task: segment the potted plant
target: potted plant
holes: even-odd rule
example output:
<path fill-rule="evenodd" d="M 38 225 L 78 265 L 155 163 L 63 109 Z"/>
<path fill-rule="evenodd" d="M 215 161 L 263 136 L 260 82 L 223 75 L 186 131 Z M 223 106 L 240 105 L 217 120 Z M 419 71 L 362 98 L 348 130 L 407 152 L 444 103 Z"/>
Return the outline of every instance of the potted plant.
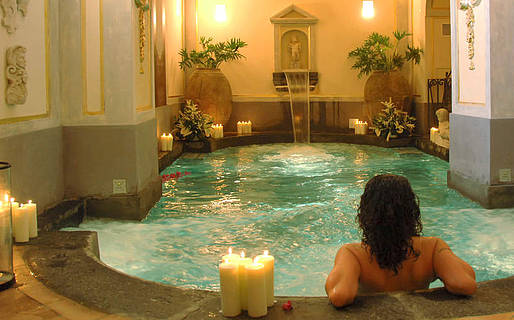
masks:
<path fill-rule="evenodd" d="M 410 114 L 411 102 L 412 99 L 410 85 L 400 71 L 406 62 L 412 61 L 416 64 L 419 64 L 423 50 L 408 44 L 405 50 L 400 50 L 399 47 L 401 41 L 412 35 L 405 32 L 394 31 L 394 41 L 388 36 L 376 33 L 372 33 L 363 44 L 350 52 L 347 58 L 356 60 L 351 68 L 359 70 L 358 78 L 371 74 L 365 85 L 364 94 L 366 111 L 370 120 L 382 107 L 380 102 L 391 98 L 393 102 L 397 105 L 404 111 Z"/>
<path fill-rule="evenodd" d="M 388 101 L 381 102 L 381 104 L 386 107 L 373 118 L 372 123 L 374 126 L 376 135 L 384 137 L 388 141 L 392 138 L 402 136 L 411 136 L 415 126 L 416 119 L 405 112 L 398 109 L 391 99 Z"/>
<path fill-rule="evenodd" d="M 212 118 L 210 115 L 202 113 L 194 102 L 190 100 L 186 100 L 186 104 L 179 113 L 177 120 L 175 123 L 174 135 L 180 140 L 184 140 L 188 142 L 201 141 L 205 142 L 211 135 L 212 127 L 213 123 Z"/>
<path fill-rule="evenodd" d="M 199 51 L 195 50 L 188 51 L 184 48 L 179 51 L 181 58 L 179 65 L 182 70 L 189 68 L 196 68 L 190 77 L 187 83 L 185 95 L 185 99 L 191 99 L 200 105 L 201 110 L 206 113 L 211 115 L 216 123 L 226 124 L 230 117 L 232 110 L 232 93 L 229 82 L 219 68 L 222 63 L 237 60 L 245 57 L 238 50 L 248 44 L 236 37 L 224 42 L 213 43 L 213 38 L 200 37 L 200 43 L 203 49 Z"/>

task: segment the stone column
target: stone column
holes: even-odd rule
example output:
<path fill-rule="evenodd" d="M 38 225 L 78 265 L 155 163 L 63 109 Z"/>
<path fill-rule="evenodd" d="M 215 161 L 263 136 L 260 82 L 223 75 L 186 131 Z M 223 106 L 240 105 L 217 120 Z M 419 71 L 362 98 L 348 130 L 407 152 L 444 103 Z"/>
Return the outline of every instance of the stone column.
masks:
<path fill-rule="evenodd" d="M 501 1 L 483 1 L 473 9 L 475 22 L 473 31 L 468 30 L 466 23 L 466 12 L 459 10 L 459 1 L 452 0 L 452 29 L 453 97 L 453 111 L 450 122 L 450 169 L 448 175 L 448 185 L 488 208 L 514 207 L 514 185 L 512 181 L 512 174 L 514 168 L 514 93 L 512 86 L 514 75 L 509 67 L 514 59 L 514 32 L 511 27 L 514 16 L 514 3 Z"/>
<path fill-rule="evenodd" d="M 61 99 L 63 107 L 64 175 L 65 198 L 88 197 L 88 215 L 129 219 L 142 219 L 161 195 L 161 185 L 158 168 L 155 110 L 153 106 L 152 59 L 149 31 L 151 24 L 150 13 L 146 13 L 145 61 L 141 64 L 140 57 L 138 12 L 133 0 L 62 0 L 60 4 L 61 14 L 61 54 L 63 58 L 61 65 Z M 144 73 L 140 71 L 142 64 Z"/>

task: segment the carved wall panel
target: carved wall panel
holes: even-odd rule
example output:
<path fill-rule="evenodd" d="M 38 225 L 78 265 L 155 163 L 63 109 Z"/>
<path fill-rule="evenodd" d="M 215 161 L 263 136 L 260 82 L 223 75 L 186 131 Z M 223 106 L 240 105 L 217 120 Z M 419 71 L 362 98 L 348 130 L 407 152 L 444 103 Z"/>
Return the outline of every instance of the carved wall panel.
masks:
<path fill-rule="evenodd" d="M 28 8 L 29 0 L 0 0 L 0 5 L 2 13 L 2 24 L 6 29 L 9 34 L 11 34 L 15 32 L 17 28 L 17 22 L 18 16 L 26 16 Z"/>
<path fill-rule="evenodd" d="M 25 104 L 27 97 L 27 80 L 28 78 L 26 68 L 26 61 L 25 56 L 26 52 L 26 48 L 22 46 L 15 46 L 7 49 L 6 56 L 6 78 L 7 82 L 6 91 L 6 103 L 9 105 L 16 105 Z"/>

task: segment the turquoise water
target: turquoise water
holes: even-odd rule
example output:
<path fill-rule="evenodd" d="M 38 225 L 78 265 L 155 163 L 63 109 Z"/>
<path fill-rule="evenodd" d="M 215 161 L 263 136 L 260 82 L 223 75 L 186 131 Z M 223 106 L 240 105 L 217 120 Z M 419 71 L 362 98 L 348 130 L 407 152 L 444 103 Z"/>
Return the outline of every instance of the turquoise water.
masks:
<path fill-rule="evenodd" d="M 96 230 L 99 236 L 102 260 L 109 265 L 126 273 L 146 279 L 190 288 L 219 289 L 217 264 L 230 245 L 237 252 L 244 249 L 250 257 L 259 254 L 267 248 L 276 259 L 276 295 L 324 295 L 324 282 L 332 266 L 336 252 L 343 243 L 360 241 L 360 234 L 355 219 L 359 198 L 367 181 L 376 174 L 392 173 L 406 176 L 419 196 L 425 235 L 441 237 L 448 242 L 455 252 L 474 267 L 479 281 L 506 277 L 514 274 L 514 209 L 486 210 L 445 186 L 448 163 L 412 148 L 386 149 L 369 146 L 338 144 L 279 144 L 273 145 L 230 148 L 204 155 L 186 154 L 161 174 L 191 173 L 163 183 L 163 196 L 143 223 L 102 220 L 89 220 L 80 225 L 80 230 Z"/>

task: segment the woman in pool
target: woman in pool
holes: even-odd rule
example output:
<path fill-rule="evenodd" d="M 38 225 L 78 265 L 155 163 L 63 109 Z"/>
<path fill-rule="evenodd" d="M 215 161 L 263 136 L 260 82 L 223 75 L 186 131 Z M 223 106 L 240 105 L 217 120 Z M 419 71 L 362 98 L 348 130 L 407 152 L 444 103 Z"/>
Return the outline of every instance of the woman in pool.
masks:
<path fill-rule="evenodd" d="M 449 292 L 458 295 L 472 295 L 476 289 L 475 273 L 471 266 L 455 255 L 444 241 L 438 238 L 420 236 L 422 229 L 418 200 L 406 178 L 395 175 L 381 175 L 373 177 L 367 184 L 361 199 L 357 218 L 363 232 L 362 243 L 345 244 L 337 253 L 334 266 L 326 281 L 325 289 L 332 304 L 338 308 L 352 303 L 358 292 L 380 292 L 425 289 L 437 278 L 441 279 Z"/>

